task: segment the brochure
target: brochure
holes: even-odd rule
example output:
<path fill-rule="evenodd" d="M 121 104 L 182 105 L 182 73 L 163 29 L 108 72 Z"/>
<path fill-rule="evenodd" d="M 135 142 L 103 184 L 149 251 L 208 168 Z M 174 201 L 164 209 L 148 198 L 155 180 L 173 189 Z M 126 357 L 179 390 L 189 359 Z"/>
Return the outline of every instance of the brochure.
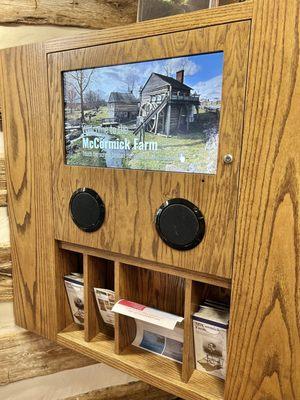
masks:
<path fill-rule="evenodd" d="M 64 280 L 68 298 L 74 321 L 76 323 L 83 326 L 84 324 L 84 289 L 83 278 L 82 274 L 74 273 L 70 273 L 72 274 L 64 276 Z"/>
<path fill-rule="evenodd" d="M 142 321 L 136 320 L 136 324 L 137 330 L 136 336 L 132 344 L 137 347 L 139 347 L 151 352 L 173 360 L 182 363 L 183 351 L 183 326 L 176 326 L 174 330 L 164 328 Z"/>
<path fill-rule="evenodd" d="M 107 289 L 98 288 L 94 288 L 94 291 L 99 311 L 105 323 L 109 324 L 114 326 L 114 314 L 112 311 L 115 301 L 115 292 L 111 290 Z"/>
<path fill-rule="evenodd" d="M 112 310 L 114 312 L 122 314 L 157 326 L 162 327 L 169 329 L 174 330 L 177 323 L 181 323 L 184 319 L 182 317 L 178 316 L 155 309 L 127 300 L 121 299 L 114 306 Z"/>
<path fill-rule="evenodd" d="M 194 342 L 195 346 L 196 369 L 218 377 L 225 380 L 226 373 L 227 351 L 227 332 L 229 321 L 229 309 L 225 306 L 218 305 L 218 308 L 201 304 L 199 311 L 193 315 Z"/>
<path fill-rule="evenodd" d="M 136 325 L 136 335 L 132 344 L 135 346 L 181 363 L 182 362 L 183 348 L 183 329 L 182 324 L 183 318 L 172 314 L 155 309 L 127 300 L 121 299 L 114 306 L 112 311 L 135 319 Z"/>

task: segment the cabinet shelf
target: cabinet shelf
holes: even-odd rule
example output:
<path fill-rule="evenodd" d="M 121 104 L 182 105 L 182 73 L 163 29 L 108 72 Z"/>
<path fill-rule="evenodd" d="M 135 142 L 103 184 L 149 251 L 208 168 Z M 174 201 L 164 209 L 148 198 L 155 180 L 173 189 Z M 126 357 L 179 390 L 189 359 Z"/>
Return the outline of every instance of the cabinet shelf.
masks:
<path fill-rule="evenodd" d="M 137 348 L 133 346 L 129 346 L 120 354 L 115 354 L 114 347 L 114 339 L 110 336 L 103 333 L 99 333 L 89 342 L 85 341 L 84 335 L 84 331 L 79 329 L 76 324 L 71 324 L 65 330 L 58 334 L 57 340 L 60 344 L 77 351 L 100 362 L 103 362 L 138 378 L 152 385 L 161 387 L 168 391 L 186 399 L 195 400 L 222 400 L 224 397 L 224 382 L 217 378 L 195 370 L 188 383 L 183 383 L 181 379 L 181 365 L 171 360 L 156 355 Z"/>

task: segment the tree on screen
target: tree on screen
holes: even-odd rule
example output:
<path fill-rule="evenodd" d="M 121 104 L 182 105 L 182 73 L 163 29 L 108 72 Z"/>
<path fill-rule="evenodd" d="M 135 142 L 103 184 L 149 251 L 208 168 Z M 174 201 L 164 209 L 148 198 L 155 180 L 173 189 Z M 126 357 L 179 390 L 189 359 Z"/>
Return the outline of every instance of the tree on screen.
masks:
<path fill-rule="evenodd" d="M 81 123 L 86 123 L 85 118 L 84 111 L 85 107 L 84 98 L 85 93 L 91 81 L 94 71 L 95 70 L 76 70 L 78 71 L 73 71 L 68 73 L 68 78 L 69 76 L 68 82 L 70 86 L 74 89 L 77 94 L 79 98 L 80 104 L 80 117 Z"/>

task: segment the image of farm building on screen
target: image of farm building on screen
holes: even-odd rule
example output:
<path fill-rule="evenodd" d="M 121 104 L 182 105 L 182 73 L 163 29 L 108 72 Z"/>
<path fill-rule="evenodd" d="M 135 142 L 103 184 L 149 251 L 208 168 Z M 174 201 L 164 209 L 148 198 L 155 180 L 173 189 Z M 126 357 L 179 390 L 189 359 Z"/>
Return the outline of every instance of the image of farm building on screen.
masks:
<path fill-rule="evenodd" d="M 218 151 L 218 144 L 222 83 L 223 53 L 208 54 L 122 65 L 64 72 L 65 125 L 66 163 L 70 165 L 83 165 L 104 167 L 199 173 L 216 174 Z"/>

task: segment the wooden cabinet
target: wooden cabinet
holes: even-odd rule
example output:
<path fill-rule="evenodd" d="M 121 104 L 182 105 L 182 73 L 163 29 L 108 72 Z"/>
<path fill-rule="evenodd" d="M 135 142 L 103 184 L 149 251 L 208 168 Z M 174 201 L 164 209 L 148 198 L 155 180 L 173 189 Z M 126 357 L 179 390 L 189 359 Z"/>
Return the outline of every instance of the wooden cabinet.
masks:
<path fill-rule="evenodd" d="M 282 2 L 253 0 L 208 10 L 91 33 L 45 43 L 4 50 L 0 52 L 1 78 L 0 82 L 8 177 L 8 195 L 11 226 L 15 309 L 17 323 L 21 326 L 110 365 L 185 399 L 196 400 L 242 400 L 265 399 L 295 400 L 300 397 L 299 356 L 299 278 L 297 237 L 299 228 L 298 204 L 299 166 L 297 159 L 297 132 L 299 65 L 297 42 L 299 14 L 296 0 Z M 217 51 L 224 52 L 223 93 L 217 175 L 167 173 L 67 166 L 64 158 L 62 76 L 63 71 Z M 184 356 L 182 365 L 132 347 L 134 328 L 129 318 L 117 315 L 114 329 L 108 328 L 98 316 L 92 290 L 101 285 L 115 290 L 117 298 L 125 298 L 184 316 Z M 206 293 L 230 303 L 228 369 L 226 382 L 195 370 L 191 316 Z M 185 197 L 199 205 L 207 220 L 207 230 L 204 241 L 192 250 L 182 252 L 170 248 L 158 238 L 153 222 L 154 213 L 164 201 L 173 197 Z M 87 234 L 74 225 L 69 214 L 69 198 L 76 189 L 85 186 L 93 188 L 102 195 L 107 208 L 105 223 L 99 231 Z M 83 330 L 72 322 L 62 276 L 75 270 L 84 274 L 86 316 Z M 222 159 L 226 153 L 233 154 L 233 163 L 227 166 Z"/>

